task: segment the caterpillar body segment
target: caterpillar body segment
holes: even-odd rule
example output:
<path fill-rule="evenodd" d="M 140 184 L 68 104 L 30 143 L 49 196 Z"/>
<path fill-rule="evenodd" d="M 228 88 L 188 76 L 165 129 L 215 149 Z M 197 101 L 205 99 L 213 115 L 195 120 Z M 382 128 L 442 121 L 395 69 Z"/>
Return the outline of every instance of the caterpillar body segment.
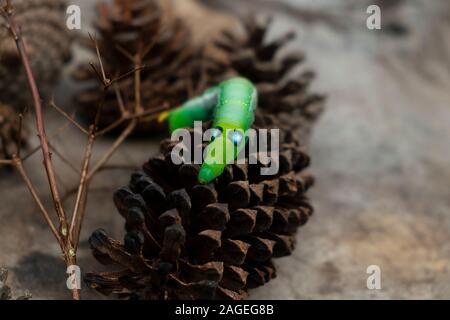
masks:
<path fill-rule="evenodd" d="M 165 113 L 160 116 L 160 121 L 164 120 L 164 117 L 168 119 L 170 133 L 180 128 L 193 127 L 195 121 L 208 121 L 213 117 L 214 109 L 218 103 L 218 98 L 220 89 L 217 87 L 212 87 L 204 92 L 201 96 L 191 99 L 178 108 L 170 112 Z"/>
<path fill-rule="evenodd" d="M 243 78 L 235 78 L 222 82 L 219 86 L 220 91 L 218 104 L 214 112 L 214 118 L 213 127 L 225 129 L 240 129 L 244 131 L 248 130 L 254 122 L 254 114 L 257 103 L 257 93 L 256 89 L 251 82 Z"/>

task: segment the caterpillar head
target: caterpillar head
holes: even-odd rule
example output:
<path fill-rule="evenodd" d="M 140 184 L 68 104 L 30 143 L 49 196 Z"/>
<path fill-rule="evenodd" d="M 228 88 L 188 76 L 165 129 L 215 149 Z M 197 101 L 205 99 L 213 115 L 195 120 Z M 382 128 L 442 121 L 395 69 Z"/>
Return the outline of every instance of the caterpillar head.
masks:
<path fill-rule="evenodd" d="M 245 145 L 244 132 L 241 130 L 236 129 L 223 131 L 221 128 L 213 128 L 211 131 L 211 141 L 205 151 L 204 161 L 200 169 L 198 177 L 199 182 L 203 184 L 209 183 L 222 174 L 226 166 L 234 162 L 238 155 Z"/>

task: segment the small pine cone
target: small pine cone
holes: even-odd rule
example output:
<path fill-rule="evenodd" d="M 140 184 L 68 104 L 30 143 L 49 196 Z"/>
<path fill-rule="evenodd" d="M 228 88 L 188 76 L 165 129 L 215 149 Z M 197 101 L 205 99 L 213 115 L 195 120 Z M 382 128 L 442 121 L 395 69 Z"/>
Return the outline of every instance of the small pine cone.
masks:
<path fill-rule="evenodd" d="M 56 81 L 60 71 L 71 56 L 71 43 L 72 38 L 65 24 L 66 10 L 65 0 L 16 0 L 12 1 L 16 21 L 21 28 L 23 38 L 26 43 L 32 69 L 41 92 L 44 97 L 50 93 L 51 85 Z M 0 101 L 11 105 L 22 111 L 31 100 L 31 94 L 29 93 L 27 79 L 15 44 L 7 29 L 2 25 L 6 22 L 0 14 L 0 90 L 1 94 Z"/>
<path fill-rule="evenodd" d="M 206 88 L 203 56 L 203 49 L 192 44 L 190 32 L 181 19 L 175 16 L 167 6 L 163 6 L 158 0 L 117 0 L 112 4 L 102 3 L 97 6 L 98 19 L 95 25 L 99 35 L 98 44 L 107 76 L 116 77 L 129 73 L 135 69 L 135 63 L 126 56 L 126 51 L 133 56 L 140 52 L 144 52 L 141 64 L 145 68 L 140 71 L 141 77 L 141 99 L 142 108 L 146 111 L 161 107 L 165 105 L 173 107 L 183 102 L 195 93 Z M 80 108 L 80 112 L 89 121 L 93 120 L 103 95 L 97 76 L 88 64 L 82 64 L 73 75 L 76 80 L 87 85 L 86 89 L 77 95 L 76 100 Z M 102 111 L 100 126 L 105 127 L 120 118 L 121 114 L 115 90 L 109 90 Z M 133 111 L 136 103 L 135 84 L 135 78 L 131 75 L 118 83 L 119 91 L 129 111 Z M 140 133 L 162 129 L 161 125 L 152 120 L 142 120 L 136 131 Z M 95 47 L 90 39 L 86 39 L 84 44 L 94 52 Z"/>
<path fill-rule="evenodd" d="M 310 71 L 294 75 L 289 74 L 292 70 L 303 62 L 305 58 L 303 52 L 294 52 L 283 55 L 279 53 L 295 36 L 295 32 L 289 32 L 271 42 L 267 43 L 267 34 L 269 30 L 271 20 L 260 17 L 251 17 L 243 21 L 245 32 L 244 37 L 228 31 L 223 33 L 222 37 L 216 41 L 216 46 L 228 53 L 228 62 L 217 63 L 217 70 L 211 72 L 214 76 L 221 75 L 223 69 L 230 69 L 254 82 L 258 89 L 260 111 L 269 115 L 275 115 L 279 120 L 279 124 L 291 130 L 297 130 L 302 141 L 307 141 L 312 127 L 323 110 L 324 96 L 309 92 L 309 85 L 316 75 Z"/>
<path fill-rule="evenodd" d="M 314 182 L 313 177 L 303 171 L 309 164 L 309 157 L 296 141 L 286 134 L 281 134 L 281 144 L 279 150 L 279 173 L 274 176 L 261 175 L 262 163 L 249 164 L 250 154 L 246 159 L 246 164 L 229 164 L 221 176 L 208 185 L 201 185 L 196 181 L 200 165 L 188 164 L 175 165 L 171 158 L 171 151 L 177 143 L 168 139 L 161 142 L 161 155 L 152 158 L 143 166 L 143 170 L 133 173 L 129 185 L 118 190 L 114 196 L 116 207 L 125 220 L 126 233 L 123 241 L 114 240 L 102 229 L 95 231 L 90 238 L 90 245 L 97 260 L 103 264 L 116 266 L 117 271 L 112 271 L 87 274 L 85 280 L 93 288 L 106 295 L 114 293 L 123 298 L 150 299 L 242 299 L 248 296 L 248 290 L 263 285 L 277 275 L 272 259 L 290 255 L 295 246 L 295 235 L 298 227 L 304 225 L 314 210 L 305 194 Z M 192 141 L 198 133 L 191 129 Z M 205 147 L 204 143 L 193 147 Z"/>
<path fill-rule="evenodd" d="M 20 122 L 18 113 L 11 107 L 4 105 L 0 104 L 0 159 L 11 159 L 14 152 L 16 152 L 19 142 L 24 148 L 26 144 L 28 133 L 24 126 L 20 131 Z"/>
<path fill-rule="evenodd" d="M 0 268 L 0 300 L 13 300 L 10 287 L 6 284 L 6 283 L 8 276 L 8 272 L 5 268 Z M 25 291 L 25 295 L 18 297 L 17 300 L 27 300 L 31 298 L 31 294 L 27 291 L 26 293 Z"/>

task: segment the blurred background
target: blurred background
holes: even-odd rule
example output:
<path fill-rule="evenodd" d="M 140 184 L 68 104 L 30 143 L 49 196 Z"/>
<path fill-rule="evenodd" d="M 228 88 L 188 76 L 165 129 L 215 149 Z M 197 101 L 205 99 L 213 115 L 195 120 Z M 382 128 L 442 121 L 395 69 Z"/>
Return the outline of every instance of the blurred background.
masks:
<path fill-rule="evenodd" d="M 277 260 L 278 277 L 267 285 L 252 291 L 251 299 L 376 299 L 385 298 L 408 299 L 450 299 L 450 6 L 448 0 L 384 0 L 315 0 L 173 0 L 173 6 L 195 31 L 196 41 L 207 41 L 221 30 L 235 27 L 236 17 L 252 13 L 274 16 L 271 33 L 273 37 L 293 29 L 298 37 L 291 44 L 292 49 L 299 48 L 307 54 L 306 67 L 317 72 L 317 80 L 313 82 L 314 90 L 327 95 L 326 110 L 314 130 L 309 146 L 312 163 L 311 172 L 317 177 L 317 183 L 310 194 L 315 208 L 315 215 L 298 234 L 298 245 L 292 256 Z M 58 248 L 40 217 L 30 205 L 31 198 L 18 176 L 0 178 L 0 264 L 10 269 L 11 287 L 15 290 L 29 289 L 35 298 L 66 298 L 63 261 L 57 254 Z M 96 178 L 90 198 L 79 253 L 79 263 L 83 271 L 92 271 L 97 264 L 91 256 L 87 239 L 94 229 L 102 227 L 118 238 L 122 237 L 123 220 L 115 212 L 110 192 L 128 182 L 130 171 L 106 171 Z M 148 141 L 130 141 L 115 155 L 114 162 L 137 167 L 159 150 L 157 140 L 150 136 Z M 87 52 L 75 45 L 73 59 L 54 92 L 56 101 L 70 110 L 73 106 L 71 97 L 78 88 L 68 77 L 76 64 L 86 58 Z M 85 139 L 73 129 L 69 129 L 54 141 L 62 151 L 76 162 Z M 90 32 L 96 0 L 71 0 L 82 7 L 82 33 Z M 366 26 L 367 6 L 378 3 L 382 10 L 382 30 L 369 30 Z M 368 265 L 379 265 L 382 273 L 382 290 L 368 290 L 366 286 Z M 32 157 L 27 165 L 37 186 L 46 189 L 46 178 L 42 175 L 40 155 Z M 59 115 L 47 111 L 49 127 L 57 127 Z M 84 287 L 84 298 L 104 298 L 95 292 Z M 109 141 L 97 141 L 96 146 L 100 151 L 107 148 Z M 78 178 L 68 170 L 66 180 Z"/>

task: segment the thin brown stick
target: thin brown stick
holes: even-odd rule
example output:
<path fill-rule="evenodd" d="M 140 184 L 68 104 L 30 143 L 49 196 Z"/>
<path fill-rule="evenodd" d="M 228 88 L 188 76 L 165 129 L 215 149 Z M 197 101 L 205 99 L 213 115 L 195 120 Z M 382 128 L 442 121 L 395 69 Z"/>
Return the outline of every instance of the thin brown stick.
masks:
<path fill-rule="evenodd" d="M 16 155 L 14 155 L 12 160 L 14 165 L 18 171 L 21 177 L 26 185 L 41 213 L 50 228 L 50 229 L 58 242 L 61 245 L 63 242 L 60 235 L 51 219 L 48 212 L 45 208 L 32 183 L 24 167 L 21 159 Z"/>
<path fill-rule="evenodd" d="M 110 148 L 97 163 L 92 170 L 89 175 L 88 180 L 91 180 L 94 175 L 99 171 L 112 156 L 117 149 L 134 130 L 138 123 L 138 118 L 133 118 L 125 129 Z M 136 114 L 144 112 L 141 102 L 141 70 L 139 69 L 142 63 L 141 49 L 141 45 L 138 52 L 134 57 L 135 82 L 134 85 L 135 99 L 135 103 L 134 110 Z M 100 59 L 100 54 L 98 50 L 97 51 Z"/>
<path fill-rule="evenodd" d="M 19 114 L 19 122 L 18 137 L 19 137 L 16 148 L 16 153 L 20 159 L 20 157 L 22 146 L 22 140 L 23 122 L 23 113 Z"/>
<path fill-rule="evenodd" d="M 118 148 L 129 136 L 133 131 L 135 128 L 137 124 L 137 119 L 133 119 L 128 125 L 125 129 L 115 141 L 113 144 L 103 156 L 96 164 L 93 168 L 88 177 L 89 180 L 93 179 L 92 178 L 102 167 L 112 156 L 114 153 Z"/>
<path fill-rule="evenodd" d="M 15 42 L 21 58 L 32 94 L 35 112 L 36 124 L 37 129 L 44 161 L 44 166 L 47 174 L 49 185 L 53 200 L 55 209 L 59 220 L 61 230 L 67 230 L 67 224 L 64 209 L 62 205 L 56 180 L 49 145 L 45 129 L 45 121 L 44 121 L 42 104 L 40 95 L 30 63 L 27 51 L 26 46 L 21 36 L 20 31 L 13 17 L 11 8 L 11 4 L 8 0 L 6 7 L 5 14 L 4 14 L 8 28 Z"/>
<path fill-rule="evenodd" d="M 127 114 L 119 118 L 115 121 L 103 129 L 99 130 L 96 134 L 97 137 L 100 136 L 104 135 L 112 131 L 121 125 L 125 122 L 129 120 L 138 119 L 142 119 L 149 120 L 153 118 L 152 116 L 156 117 L 156 116 L 160 114 L 160 112 L 165 111 L 169 109 L 169 105 L 163 105 L 163 106 L 149 110 L 147 110 L 137 113 L 131 114 Z"/>
<path fill-rule="evenodd" d="M 71 123 L 89 137 L 84 153 L 83 162 L 81 171 L 74 166 L 71 162 L 50 143 L 45 131 L 45 127 L 42 104 L 39 92 L 30 64 L 25 44 L 20 33 L 20 29 L 14 20 L 11 4 L 8 0 L 2 10 L 5 16 L 7 26 L 16 43 L 22 61 L 32 94 L 35 111 L 36 125 L 40 142 L 40 146 L 25 156 L 25 160 L 39 150 L 43 153 L 44 164 L 55 209 L 60 225 L 59 231 L 52 221 L 49 214 L 38 195 L 23 166 L 24 159 L 19 157 L 20 143 L 17 147 L 17 153 L 12 160 L 0 160 L 0 165 L 14 165 L 17 169 L 28 188 L 51 230 L 60 245 L 67 266 L 76 264 L 76 255 L 83 219 L 86 212 L 86 205 L 90 183 L 95 175 L 101 170 L 123 168 L 118 166 L 108 166 L 107 163 L 117 150 L 132 133 L 141 120 L 148 120 L 161 111 L 168 109 L 166 105 L 160 108 L 151 110 L 145 110 L 142 104 L 141 71 L 146 67 L 142 65 L 142 43 L 136 54 L 130 55 L 123 48 L 123 52 L 134 64 L 134 69 L 112 80 L 108 78 L 103 65 L 99 47 L 96 39 L 90 35 L 95 45 L 100 71 L 92 62 L 91 65 L 103 86 L 103 98 L 98 107 L 94 123 L 88 131 L 73 118 L 51 101 L 50 105 L 68 120 L 66 126 Z M 68 223 L 57 184 L 57 177 L 55 172 L 50 151 L 51 150 L 80 175 L 79 186 L 73 190 L 77 192 L 70 223 Z M 98 131 L 98 125 L 109 87 L 114 84 L 116 95 L 122 117 L 103 130 Z M 111 146 L 90 170 L 92 159 L 94 142 L 97 137 L 114 129 L 129 120 L 126 127 Z M 132 112 L 127 109 L 121 96 L 120 89 L 117 83 L 134 73 L 134 107 Z M 72 290 L 72 299 L 80 299 L 80 290 Z M 148 52 L 148 46 L 144 51 L 145 56 Z"/>
<path fill-rule="evenodd" d="M 128 111 L 127 110 L 121 94 L 120 89 L 117 83 L 114 83 L 114 88 L 116 97 L 121 115 L 123 116 L 127 115 Z"/>
<path fill-rule="evenodd" d="M 95 66 L 96 65 L 92 62 L 89 63 L 91 67 L 94 71 L 100 81 L 103 83 L 103 78 L 101 74 L 97 69 Z"/>
<path fill-rule="evenodd" d="M 127 118 L 122 116 L 103 129 L 99 130 L 96 134 L 96 136 L 101 136 L 106 134 L 109 133 L 117 128 L 125 122 L 126 122 Z"/>
<path fill-rule="evenodd" d="M 14 164 L 12 160 L 8 159 L 0 159 L 0 165 L 12 165 Z"/>
<path fill-rule="evenodd" d="M 140 113 L 144 111 L 142 104 L 141 75 L 141 69 L 139 69 L 142 63 L 141 49 L 141 45 L 140 44 L 138 52 L 135 56 L 134 59 L 135 67 L 136 71 L 134 75 L 135 75 L 135 111 L 136 113 Z"/>
<path fill-rule="evenodd" d="M 100 121 L 102 111 L 104 106 L 106 102 L 106 99 L 109 87 L 110 87 L 111 83 L 110 79 L 106 77 L 106 73 L 102 62 L 102 59 L 97 41 L 90 35 L 91 38 L 95 45 L 97 56 L 97 58 L 99 62 L 101 70 L 101 77 L 100 81 L 103 85 L 103 93 L 101 101 L 97 109 L 95 117 L 93 126 L 94 130 L 94 134 L 98 129 L 98 125 Z"/>
<path fill-rule="evenodd" d="M 50 102 L 50 106 L 52 107 L 76 127 L 85 134 L 87 135 L 89 134 L 87 130 L 72 117 L 63 110 L 56 105 L 56 104 L 53 100 Z"/>
<path fill-rule="evenodd" d="M 115 46 L 118 51 L 119 51 L 132 62 L 134 61 L 134 59 L 133 55 L 126 50 L 126 49 L 119 45 L 117 45 Z"/>
<path fill-rule="evenodd" d="M 56 137 L 57 135 L 67 128 L 70 123 L 71 122 L 67 122 L 56 130 L 55 131 L 55 132 L 50 133 L 49 137 L 52 138 Z M 32 156 L 41 149 L 41 145 L 39 145 L 27 153 L 25 156 L 21 157 L 22 161 L 24 161 L 31 157 Z"/>
<path fill-rule="evenodd" d="M 85 152 L 82 171 L 81 173 L 78 191 L 72 216 L 72 220 L 70 226 L 70 234 L 72 242 L 74 245 L 74 249 L 76 250 L 78 245 L 81 228 L 82 223 L 86 209 L 86 205 L 87 193 L 89 183 L 88 178 L 89 167 L 92 156 L 93 147 L 95 139 L 94 131 L 94 127 L 91 126 L 86 149 Z"/>
<path fill-rule="evenodd" d="M 59 243 L 67 266 L 76 265 L 76 255 L 69 238 L 67 237 L 68 233 L 68 225 L 58 188 L 50 150 L 49 142 L 46 134 L 43 113 L 42 103 L 39 91 L 30 63 L 27 49 L 20 32 L 20 29 L 16 23 L 13 14 L 13 9 L 9 0 L 7 0 L 5 6 L 1 8 L 8 29 L 16 44 L 26 76 L 32 94 L 35 113 L 35 120 L 41 147 L 43 158 L 44 167 L 46 172 L 55 211 L 59 221 L 59 232 L 52 222 L 46 210 L 42 211 L 43 208 L 42 203 L 39 199 L 31 182 L 26 173 L 21 165 L 21 161 L 15 161 L 16 167 L 27 185 L 30 192 L 40 208 L 49 227 Z M 72 289 L 72 298 L 76 300 L 80 300 L 80 290 Z"/>
<path fill-rule="evenodd" d="M 132 165 L 118 164 L 114 164 L 110 165 L 106 164 L 102 166 L 97 170 L 95 175 L 92 175 L 91 180 L 101 172 L 113 170 L 126 170 L 130 171 L 131 170 L 135 170 L 139 168 L 139 165 Z M 64 194 L 62 198 L 63 202 L 67 200 L 72 196 L 77 193 L 78 189 L 78 186 L 70 189 Z M 98 189 L 99 188 L 94 188 L 92 187 L 88 190 L 90 191 Z"/>
<path fill-rule="evenodd" d="M 98 172 L 102 171 L 113 170 L 135 170 L 139 168 L 139 165 L 126 165 L 116 164 L 112 164 L 110 165 L 105 165 L 100 168 Z"/>
<path fill-rule="evenodd" d="M 95 45 L 96 53 L 99 61 L 101 72 L 101 77 L 103 82 L 105 86 L 109 84 L 110 82 L 110 80 L 106 77 L 106 73 L 104 68 L 100 53 L 100 51 L 96 37 L 93 37 L 89 32 L 89 36 Z"/>
<path fill-rule="evenodd" d="M 125 73 L 110 81 L 110 84 L 116 83 L 130 76 L 135 74 L 137 70 L 138 71 L 141 71 L 149 67 L 146 66 L 144 65 L 139 67 L 138 67 Z"/>
<path fill-rule="evenodd" d="M 81 175 L 81 171 L 71 162 L 52 144 L 50 144 L 50 147 L 54 154 L 58 156 L 60 160 L 64 163 L 76 173 Z"/>

